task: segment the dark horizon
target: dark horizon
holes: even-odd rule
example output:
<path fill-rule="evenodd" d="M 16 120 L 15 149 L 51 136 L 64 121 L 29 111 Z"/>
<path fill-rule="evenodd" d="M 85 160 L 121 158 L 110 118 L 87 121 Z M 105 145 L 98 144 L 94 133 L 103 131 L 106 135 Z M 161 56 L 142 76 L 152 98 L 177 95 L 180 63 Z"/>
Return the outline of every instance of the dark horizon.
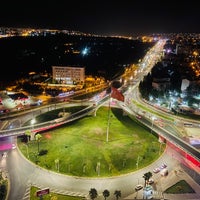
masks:
<path fill-rule="evenodd" d="M 37 1 L 25 3 L 17 2 L 8 3 L 4 2 L 1 3 L 1 11 L 0 16 L 1 18 L 0 27 L 13 27 L 24 28 L 28 27 L 33 28 L 40 28 L 79 31 L 80 32 L 101 35 L 118 35 L 131 36 L 135 34 L 170 33 L 200 33 L 200 28 L 199 24 L 200 18 L 200 14 L 195 1 L 182 1 L 179 3 L 170 0 L 168 1 L 147 1 L 149 2 L 127 0 L 122 2 L 110 1 L 93 1 L 87 0 L 82 2 L 76 1 L 70 1 L 70 3 L 62 2 L 57 3 L 53 2 L 48 2 L 38 3 Z"/>

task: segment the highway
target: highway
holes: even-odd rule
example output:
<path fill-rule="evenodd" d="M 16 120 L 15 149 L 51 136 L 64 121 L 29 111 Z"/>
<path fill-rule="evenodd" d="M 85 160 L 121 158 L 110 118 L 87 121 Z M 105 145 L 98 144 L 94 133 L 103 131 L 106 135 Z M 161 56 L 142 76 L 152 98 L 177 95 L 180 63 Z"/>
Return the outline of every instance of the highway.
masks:
<path fill-rule="evenodd" d="M 188 154 L 196 160 L 198 164 L 198 167 L 200 167 L 200 151 L 184 141 L 182 138 L 178 137 L 178 133 L 176 133 L 175 128 L 173 130 L 174 121 L 179 120 L 185 120 L 171 114 L 172 113 L 167 113 L 154 107 L 149 105 L 145 102 L 141 101 L 139 94 L 138 87 L 140 82 L 144 76 L 151 72 L 152 67 L 161 59 L 162 51 L 163 46 L 165 41 L 161 41 L 151 49 L 149 51 L 145 56 L 141 62 L 140 67 L 136 74 L 134 71 L 135 76 L 128 75 L 123 77 L 125 80 L 126 85 L 121 88 L 125 87 L 124 88 L 124 93 L 126 96 L 124 105 L 120 103 L 121 108 L 122 108 L 131 115 L 134 113 L 136 115 L 141 115 L 141 113 L 146 113 L 142 115 L 142 120 L 139 121 L 154 131 L 158 135 L 165 139 L 167 141 L 174 145 L 184 152 Z M 161 128 L 154 123 L 155 114 L 153 114 L 153 109 L 155 113 L 158 112 L 167 118 L 173 118 L 173 121 L 168 121 L 164 123 L 169 124 L 172 126 L 166 126 Z M 149 112 L 144 109 L 138 108 L 136 104 L 130 103 L 133 98 L 137 103 L 142 105 L 146 105 L 146 107 L 150 107 L 151 112 Z M 199 122 L 194 120 L 193 119 L 193 123 L 199 127 Z M 170 132 L 169 130 L 170 127 Z"/>
<path fill-rule="evenodd" d="M 138 120 L 139 122 L 147 127 L 155 133 L 166 141 L 169 142 L 188 154 L 192 157 L 195 158 L 200 164 L 200 154 L 199 150 L 195 148 L 181 139 L 181 138 L 172 133 L 173 129 L 170 131 L 166 130 L 167 126 L 163 127 L 165 128 L 158 126 L 160 125 L 152 124 L 152 120 L 149 120 L 149 118 L 145 118 L 143 115 L 142 118 Z M 135 116 L 138 114 L 129 108 L 124 106 L 124 104 L 120 103 L 119 102 L 120 107 L 128 114 L 130 115 L 130 117 L 135 115 Z M 199 166 L 200 168 L 200 165 Z"/>

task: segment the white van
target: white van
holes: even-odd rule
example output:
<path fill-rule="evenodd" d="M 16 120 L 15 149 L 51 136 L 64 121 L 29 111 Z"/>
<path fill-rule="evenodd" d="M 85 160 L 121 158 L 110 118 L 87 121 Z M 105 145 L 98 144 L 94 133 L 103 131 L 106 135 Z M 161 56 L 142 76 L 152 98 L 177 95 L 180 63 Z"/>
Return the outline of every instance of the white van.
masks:
<path fill-rule="evenodd" d="M 160 172 L 161 176 L 167 176 L 168 174 L 168 170 L 166 169 L 162 169 Z"/>
<path fill-rule="evenodd" d="M 148 185 L 144 188 L 143 193 L 143 198 L 146 199 L 153 199 L 153 187 L 150 185 Z"/>

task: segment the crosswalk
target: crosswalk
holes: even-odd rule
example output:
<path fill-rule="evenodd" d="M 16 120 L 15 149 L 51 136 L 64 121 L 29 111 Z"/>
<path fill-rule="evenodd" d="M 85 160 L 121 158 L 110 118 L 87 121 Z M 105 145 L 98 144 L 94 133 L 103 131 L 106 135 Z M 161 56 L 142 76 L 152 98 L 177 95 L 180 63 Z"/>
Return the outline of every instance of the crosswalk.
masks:
<path fill-rule="evenodd" d="M 86 198 L 89 195 L 87 194 L 86 194 L 78 192 L 69 191 L 65 190 L 65 191 L 57 189 L 52 189 L 54 188 L 50 189 L 50 192 L 53 193 L 57 194 L 61 194 L 69 196 L 80 197 Z M 26 191 L 25 192 L 22 200 L 30 200 L 30 192 L 31 186 L 32 186 L 36 187 L 40 189 L 45 188 L 45 187 L 41 185 L 31 184 L 29 183 L 26 188 Z"/>

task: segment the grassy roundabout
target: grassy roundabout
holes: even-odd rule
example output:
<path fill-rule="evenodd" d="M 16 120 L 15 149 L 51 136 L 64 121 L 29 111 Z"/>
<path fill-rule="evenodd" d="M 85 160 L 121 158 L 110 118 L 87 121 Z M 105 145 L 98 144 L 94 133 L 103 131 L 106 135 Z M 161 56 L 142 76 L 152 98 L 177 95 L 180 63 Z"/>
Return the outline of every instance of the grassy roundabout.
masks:
<path fill-rule="evenodd" d="M 139 124 L 136 118 L 130 119 L 130 117 L 123 115 L 123 110 L 116 108 L 111 108 L 110 127 L 107 133 L 108 117 L 108 107 L 101 107 L 97 112 L 96 116 L 89 116 L 78 120 L 56 129 L 41 133 L 41 138 L 37 140 L 25 142 L 24 138 L 18 138 L 18 146 L 22 153 L 33 162 L 42 167 L 50 170 L 65 174 L 82 177 L 99 177 L 114 176 L 128 173 L 149 165 L 159 157 L 160 149 L 160 144 L 157 137 L 151 134 L 149 130 Z M 165 146 L 163 144 L 161 151 L 164 151 Z"/>

